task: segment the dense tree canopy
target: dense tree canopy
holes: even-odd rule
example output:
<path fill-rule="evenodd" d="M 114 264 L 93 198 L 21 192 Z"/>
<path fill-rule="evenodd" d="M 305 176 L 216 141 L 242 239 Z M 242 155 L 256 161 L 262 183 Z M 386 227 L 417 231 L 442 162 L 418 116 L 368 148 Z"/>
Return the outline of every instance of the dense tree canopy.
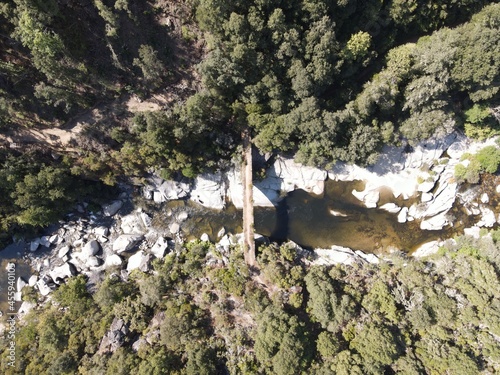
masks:
<path fill-rule="evenodd" d="M 463 125 L 464 112 L 475 103 L 492 108 L 498 104 L 498 67 L 499 39 L 496 30 L 499 9 L 497 5 L 492 5 L 473 17 L 471 22 L 453 29 L 439 28 L 444 25 L 454 25 L 479 3 L 463 2 L 452 7 L 446 2 L 422 4 L 367 2 L 362 7 L 354 2 L 297 1 L 293 2 L 230 2 L 203 0 L 198 7 L 197 15 L 200 26 L 214 35 L 215 42 L 211 51 L 200 67 L 205 85 L 213 96 L 224 97 L 226 101 L 241 103 L 247 115 L 239 119 L 254 129 L 256 145 L 264 151 L 295 151 L 300 161 L 322 165 L 338 160 L 361 163 L 373 162 L 380 145 L 405 137 L 413 141 L 448 132 Z M 434 32 L 412 44 L 400 43 L 420 32 Z"/>
<path fill-rule="evenodd" d="M 259 256 L 262 272 L 258 281 L 249 274 L 240 249 L 234 247 L 226 265 L 208 265 L 204 261 L 207 252 L 218 252 L 209 243 L 193 242 L 176 250 L 154 264 L 154 271 L 150 273 L 134 272 L 126 282 L 115 273 L 109 272 L 93 294 L 88 292 L 84 275 L 70 279 L 55 292 L 51 300 L 25 319 L 17 335 L 17 368 L 8 367 L 7 348 L 1 356 L 0 367 L 4 374 L 198 374 L 378 374 L 389 373 L 422 374 L 446 373 L 463 374 L 495 373 L 499 371 L 500 306 L 497 296 L 500 286 L 498 229 L 478 239 L 460 237 L 437 254 L 421 260 L 401 254 L 393 254 L 376 266 L 365 263 L 330 266 L 309 266 L 291 245 L 261 247 Z M 118 318 L 128 327 L 118 349 L 108 353 L 102 351 L 102 338 Z M 296 269 L 305 276 L 290 277 L 288 271 Z M 265 275 L 275 275 L 272 281 Z"/>
<path fill-rule="evenodd" d="M 495 1 L 477 0 L 404 1 L 306 0 L 280 1 L 255 0 L 249 1 L 202 0 L 179 2 L 145 2 L 95 0 L 79 4 L 63 1 L 3 0 L 0 7 L 0 126 L 2 133 L 15 134 L 24 127 L 44 128 L 70 125 L 77 113 L 96 114 L 74 138 L 73 150 L 66 149 L 66 164 L 75 178 L 98 180 L 112 186 L 124 178 L 137 178 L 152 170 L 166 178 L 185 176 L 191 178 L 203 171 L 224 168 L 235 155 L 242 128 L 251 127 L 254 143 L 261 151 L 294 154 L 299 162 L 326 167 L 338 160 L 362 164 L 374 162 L 382 145 L 410 143 L 459 128 L 471 137 L 484 138 L 499 132 L 499 9 Z M 151 110 L 130 110 L 126 104 L 129 97 L 151 100 L 156 104 Z M 41 206 L 53 211 L 55 190 L 47 189 L 52 192 L 41 200 Z M 23 222 L 37 224 L 48 221 L 32 211 Z M 18 186 L 27 190 L 32 180 L 27 179 Z M 28 204 L 28 196 L 19 197 L 18 205 Z M 44 163 L 58 171 L 57 162 Z M 155 102 L 157 96 L 164 98 L 160 106 Z M 54 148 L 48 143 L 39 147 Z"/>

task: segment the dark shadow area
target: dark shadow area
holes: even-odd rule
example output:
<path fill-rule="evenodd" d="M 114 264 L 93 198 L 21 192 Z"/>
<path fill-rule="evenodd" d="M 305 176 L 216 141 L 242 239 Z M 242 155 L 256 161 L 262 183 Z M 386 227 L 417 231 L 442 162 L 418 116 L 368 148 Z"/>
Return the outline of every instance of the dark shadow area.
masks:
<path fill-rule="evenodd" d="M 275 226 L 270 235 L 270 240 L 278 242 L 285 241 L 289 238 L 289 208 L 287 200 L 287 196 L 279 202 L 276 207 L 275 213 L 276 217 L 276 222 Z"/>

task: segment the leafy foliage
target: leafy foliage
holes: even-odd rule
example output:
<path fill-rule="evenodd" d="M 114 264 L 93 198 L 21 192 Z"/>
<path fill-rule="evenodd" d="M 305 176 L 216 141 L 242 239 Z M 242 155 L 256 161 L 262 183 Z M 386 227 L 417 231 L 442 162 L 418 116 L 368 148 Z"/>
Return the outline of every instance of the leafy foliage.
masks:
<path fill-rule="evenodd" d="M 97 373 L 180 374 L 246 373 L 283 374 L 320 374 L 441 373 L 451 370 L 456 374 L 497 373 L 500 356 L 496 339 L 500 334 L 500 305 L 496 298 L 499 287 L 498 231 L 478 239 L 462 237 L 438 254 L 421 260 L 398 254 L 391 255 L 388 262 L 375 265 L 304 266 L 304 283 L 297 277 L 294 287 L 306 303 L 295 307 L 289 298 L 290 288 L 267 282 L 266 289 L 248 275 L 244 276 L 245 293 L 233 292 L 217 280 L 221 266 L 209 266 L 200 261 L 201 248 L 195 243 L 157 262 L 153 274 L 136 273 L 131 281 L 123 282 L 115 276 L 106 278 L 92 296 L 87 290 L 85 277 L 81 276 L 71 279 L 54 293 L 55 305 L 48 303 L 26 318 L 17 335 L 17 368 L 8 367 L 7 349 L 0 356 L 0 367 L 5 374 Z M 120 348 L 109 354 L 99 353 L 100 342 L 115 318 L 122 318 L 129 330 Z M 262 257 L 263 269 L 274 269 L 278 260 L 282 269 L 291 269 L 302 262 L 290 245 L 268 247 L 279 253 L 271 262 L 271 253 Z M 238 263 L 245 264 L 240 254 L 226 267 L 239 269 Z M 161 298 L 157 298 L 153 285 L 161 285 Z"/>
<path fill-rule="evenodd" d="M 255 131 L 255 145 L 264 151 L 294 151 L 301 162 L 318 165 L 326 165 L 337 160 L 359 163 L 373 163 L 381 145 L 404 137 L 413 142 L 448 132 L 462 124 L 463 111 L 456 104 L 458 98 L 466 98 L 483 106 L 493 106 L 497 97 L 496 84 L 499 70 L 489 57 L 498 55 L 498 36 L 493 27 L 498 16 L 498 5 L 485 8 L 468 23 L 455 29 L 437 28 L 452 20 L 463 19 L 465 8 L 472 5 L 470 1 L 461 2 L 452 12 L 443 12 L 448 6 L 445 2 L 429 5 L 414 2 L 409 6 L 394 2 L 387 4 L 368 2 L 362 10 L 353 2 L 306 2 L 271 4 L 264 2 L 245 3 L 204 0 L 199 3 L 197 15 L 200 26 L 214 35 L 216 41 L 210 54 L 200 68 L 206 86 L 211 90 L 210 94 L 227 102 L 242 104 L 245 112 L 237 118 L 241 125 L 250 125 Z M 435 33 L 421 38 L 417 43 L 397 46 L 394 41 L 408 36 L 410 29 Z M 485 60 L 480 62 L 472 57 L 480 55 L 476 48 L 486 49 Z M 356 14 L 359 23 L 345 21 L 350 14 Z M 390 128 L 394 135 L 381 137 Z M 383 57 L 387 57 L 385 67 L 380 71 Z"/>
<path fill-rule="evenodd" d="M 479 183 L 479 174 L 483 172 L 492 173 L 496 173 L 500 164 L 500 150 L 495 146 L 487 146 L 480 150 L 477 154 L 473 155 L 468 154 L 465 159 L 468 163 L 466 167 L 464 164 L 458 164 L 455 168 L 455 177 L 460 181 L 466 181 L 470 183 Z"/>

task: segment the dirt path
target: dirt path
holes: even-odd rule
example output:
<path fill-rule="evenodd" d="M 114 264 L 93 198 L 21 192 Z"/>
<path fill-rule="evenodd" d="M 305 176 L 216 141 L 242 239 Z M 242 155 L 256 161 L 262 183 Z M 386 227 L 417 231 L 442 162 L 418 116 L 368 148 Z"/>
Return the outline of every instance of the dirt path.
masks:
<path fill-rule="evenodd" d="M 162 95 L 157 94 L 153 96 L 148 100 L 139 100 L 135 95 L 129 95 L 123 96 L 111 102 L 99 104 L 92 108 L 82 112 L 71 119 L 60 127 L 46 128 L 37 128 L 19 127 L 12 129 L 0 134 L 0 142 L 6 143 L 11 148 L 21 148 L 23 144 L 34 144 L 62 152 L 77 152 L 70 141 L 74 138 L 84 129 L 85 125 L 91 125 L 102 120 L 111 113 L 123 110 L 133 113 L 147 111 L 157 111 L 168 104 L 172 101 Z"/>
<path fill-rule="evenodd" d="M 253 193 L 252 170 L 252 150 L 249 130 L 245 129 L 242 133 L 243 151 L 242 181 L 243 187 L 243 222 L 244 244 L 244 255 L 246 263 L 251 267 L 256 266 L 255 255 L 254 226 Z"/>

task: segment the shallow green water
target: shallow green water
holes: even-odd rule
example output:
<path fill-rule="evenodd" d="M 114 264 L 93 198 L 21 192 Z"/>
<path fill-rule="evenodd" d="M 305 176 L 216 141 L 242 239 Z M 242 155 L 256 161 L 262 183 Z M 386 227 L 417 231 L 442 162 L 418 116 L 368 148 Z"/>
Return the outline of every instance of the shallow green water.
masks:
<path fill-rule="evenodd" d="M 0 265 L 0 310 L 3 314 L 0 320 L 5 320 L 9 311 L 8 299 L 9 285 L 9 275 L 6 269 L 8 263 L 12 261 L 15 265 L 15 281 L 17 282 L 17 277 L 23 277 L 26 282 L 31 274 L 31 267 L 22 259 L 22 255 L 24 252 L 24 248 L 14 244 L 9 246 L 1 252 Z M 21 303 L 16 303 L 15 310 L 16 312 Z M 14 287 L 16 287 L 16 283 L 14 283 Z"/>
<path fill-rule="evenodd" d="M 457 206 L 453 211 L 458 218 L 455 227 L 439 231 L 422 231 L 417 221 L 402 223 L 397 223 L 397 214 L 392 214 L 379 209 L 368 209 L 351 194 L 353 189 L 364 190 L 364 183 L 359 181 L 349 182 L 327 181 L 324 194 L 318 197 L 301 190 L 291 192 L 274 208 L 255 208 L 255 231 L 277 241 L 291 240 L 305 247 L 312 248 L 327 248 L 333 245 L 338 245 L 375 253 L 388 252 L 395 248 L 405 251 L 411 251 L 423 243 L 437 239 L 449 238 L 471 223 L 465 214 Z M 217 231 L 223 226 L 229 233 L 241 233 L 241 211 L 230 206 L 221 212 L 204 209 L 190 202 L 180 207 L 173 207 L 174 211 L 179 210 L 189 210 L 193 218 L 183 225 L 183 229 L 189 238 L 199 237 L 203 233 L 209 234 L 212 240 L 216 240 Z M 391 201 L 401 206 L 409 207 L 417 200 L 416 196 L 407 200 L 395 199 L 389 189 L 382 189 L 379 206 Z M 331 210 L 341 213 L 346 217 L 331 215 Z M 168 204 L 166 210 L 172 208 Z"/>
<path fill-rule="evenodd" d="M 471 218 L 457 205 L 449 212 L 454 215 L 454 227 L 439 231 L 421 231 L 417 221 L 402 224 L 397 222 L 397 214 L 392 214 L 379 209 L 368 209 L 351 194 L 353 188 L 359 191 L 364 189 L 364 183 L 359 181 L 349 182 L 326 181 L 324 194 L 318 197 L 301 190 L 291 192 L 274 208 L 255 208 L 255 231 L 277 241 L 291 240 L 307 248 L 330 248 L 333 244 L 374 253 L 388 252 L 396 248 L 405 251 L 410 252 L 422 244 L 437 239 L 445 239 L 461 233 L 464 227 L 471 226 L 478 218 Z M 242 233 L 242 212 L 231 205 L 222 211 L 209 210 L 189 201 L 178 200 L 166 203 L 160 208 L 153 205 L 147 208 L 147 212 L 154 211 L 154 226 L 160 228 L 167 228 L 181 210 L 189 213 L 189 219 L 182 223 L 181 227 L 186 239 L 198 238 L 204 233 L 208 234 L 212 241 L 216 241 L 218 232 L 223 226 L 228 234 Z M 7 279 L 5 269 L 8 261 L 15 261 L 17 265 L 17 276 L 29 277 L 30 269 L 19 254 L 20 249 L 13 246 L 1 252 L 0 261 L 2 279 L 0 281 L 0 311 L 5 311 L 7 307 L 6 301 Z M 407 200 L 394 198 L 390 190 L 382 188 L 379 206 L 391 201 L 400 206 L 410 207 L 418 198 L 411 198 Z M 499 211 L 500 203 L 493 191 L 496 185 L 494 180 L 489 188 L 492 208 Z M 332 215 L 331 210 L 341 213 L 346 217 Z"/>

